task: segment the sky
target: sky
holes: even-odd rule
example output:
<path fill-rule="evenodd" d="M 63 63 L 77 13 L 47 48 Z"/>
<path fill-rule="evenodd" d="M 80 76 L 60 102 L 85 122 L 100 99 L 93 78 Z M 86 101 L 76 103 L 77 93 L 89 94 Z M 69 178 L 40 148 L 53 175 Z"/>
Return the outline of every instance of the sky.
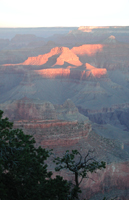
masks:
<path fill-rule="evenodd" d="M 129 0 L 0 0 L 0 27 L 69 27 L 90 26 L 129 26 Z"/>

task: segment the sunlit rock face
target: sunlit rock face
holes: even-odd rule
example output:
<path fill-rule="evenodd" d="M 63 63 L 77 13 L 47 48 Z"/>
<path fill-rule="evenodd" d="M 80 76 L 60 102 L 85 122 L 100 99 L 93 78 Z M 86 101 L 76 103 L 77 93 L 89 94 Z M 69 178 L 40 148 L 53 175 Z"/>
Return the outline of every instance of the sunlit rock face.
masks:
<path fill-rule="evenodd" d="M 40 55 L 36 57 L 30 57 L 24 62 L 20 64 L 24 65 L 41 65 L 45 64 L 48 60 L 48 59 L 54 55 L 61 54 L 62 50 L 60 47 L 58 47 L 51 49 L 52 50 L 48 53 L 43 55 Z"/>
<path fill-rule="evenodd" d="M 62 49 L 62 53 L 57 59 L 57 63 L 56 61 L 55 65 L 62 65 L 65 63 L 63 62 L 68 62 L 68 63 L 76 66 L 80 66 L 83 64 L 79 61 L 79 57 L 72 51 L 68 48 L 64 47 L 60 48 Z"/>
<path fill-rule="evenodd" d="M 35 57 L 30 57 L 22 63 L 17 64 L 13 64 L 15 65 L 28 66 L 26 65 L 33 66 L 41 66 L 44 68 L 43 64 L 44 66 L 47 62 L 47 67 L 44 67 L 47 69 L 34 70 L 34 73 L 40 75 L 45 78 L 49 78 L 66 77 L 72 79 L 86 80 L 89 77 L 93 77 L 100 78 L 105 75 L 106 75 L 107 71 L 106 69 L 94 67 L 88 63 L 84 64 L 80 61 L 79 56 L 84 56 L 85 58 L 85 55 L 92 56 L 96 54 L 97 52 L 101 52 L 103 48 L 103 45 L 98 44 L 96 45 L 84 45 L 70 49 L 66 47 L 56 47 L 52 49 L 49 53 Z M 53 65 L 49 64 L 49 60 L 50 58 L 54 61 L 55 59 L 55 63 Z M 9 66 L 9 64 L 5 64 L 4 66 Z M 72 66 L 67 66 L 66 63 L 69 63 L 67 64 Z M 58 67 L 62 65 L 62 68 Z M 57 58 L 54 57 L 56 54 Z M 82 65 L 82 68 L 78 68 L 81 67 Z"/>
<path fill-rule="evenodd" d="M 36 73 L 45 78 L 51 78 L 62 77 L 66 78 L 64 77 L 69 77 L 70 73 L 70 70 L 68 69 L 58 68 L 56 69 L 49 69 L 35 70 Z"/>
<path fill-rule="evenodd" d="M 67 62 L 76 66 L 79 66 L 83 64 L 79 61 L 78 55 L 77 57 L 69 48 L 63 47 L 55 47 L 57 48 L 53 48 L 49 53 L 42 55 L 40 55 L 36 57 L 30 57 L 24 62 L 19 64 L 24 65 L 41 65 L 45 64 L 48 60 L 48 59 L 54 55 L 58 55 L 59 53 L 59 58 L 58 56 L 57 61 L 55 64 L 56 65 L 63 65 L 65 61 L 66 62 Z"/>
<path fill-rule="evenodd" d="M 70 64 L 74 64 L 72 65 L 79 66 L 83 64 L 79 61 L 78 55 L 77 57 L 69 48 L 63 47 L 59 48 L 61 47 L 55 47 L 57 48 L 53 48 L 50 52 L 50 53 L 44 55 L 40 55 L 37 57 L 32 57 L 28 58 L 25 62 L 21 63 L 24 65 L 41 65 L 45 64 L 48 60 L 48 58 L 52 57 L 53 55 L 60 54 L 56 61 L 55 65 L 62 65 L 65 63 L 63 62 L 68 62 Z"/>
<path fill-rule="evenodd" d="M 85 65 L 87 70 L 90 71 L 90 72 L 94 77 L 99 78 L 104 75 L 106 75 L 107 71 L 106 69 L 101 68 L 97 68 L 87 63 Z"/>
<path fill-rule="evenodd" d="M 49 58 L 55 55 L 59 55 L 55 64 L 56 65 L 63 65 L 65 61 L 66 62 L 73 65 L 78 66 L 80 66 L 84 63 L 80 62 L 78 55 L 85 56 L 83 55 L 93 56 L 95 53 L 100 52 L 102 51 L 103 47 L 103 45 L 99 44 L 95 45 L 83 45 L 78 47 L 74 47 L 70 50 L 69 48 L 65 47 L 56 47 L 52 49 L 51 50 L 49 53 L 42 55 L 41 55 L 34 57 L 30 57 L 22 63 L 17 64 L 13 64 L 16 65 L 43 65 L 47 62 Z M 6 64 L 3 66 L 9 66 L 10 64 Z"/>
<path fill-rule="evenodd" d="M 68 66 L 67 69 L 59 68 L 49 69 L 35 70 L 34 72 L 39 75 L 45 78 L 60 78 L 58 77 L 66 78 L 82 80 L 86 80 L 89 77 L 94 77 L 99 78 L 104 76 L 105 74 L 106 76 L 107 70 L 105 69 L 100 69 L 93 66 L 87 63 L 85 64 L 86 68 L 85 70 L 74 70 L 75 68 L 75 66 L 73 70 L 72 66 Z"/>
<path fill-rule="evenodd" d="M 97 52 L 101 52 L 103 49 L 103 45 L 99 44 L 89 44 L 91 45 L 85 44 L 87 45 L 83 45 L 78 47 L 73 47 L 71 50 L 72 52 L 78 55 L 82 55 L 82 56 L 86 54 L 86 55 L 91 56 L 92 56 Z"/>

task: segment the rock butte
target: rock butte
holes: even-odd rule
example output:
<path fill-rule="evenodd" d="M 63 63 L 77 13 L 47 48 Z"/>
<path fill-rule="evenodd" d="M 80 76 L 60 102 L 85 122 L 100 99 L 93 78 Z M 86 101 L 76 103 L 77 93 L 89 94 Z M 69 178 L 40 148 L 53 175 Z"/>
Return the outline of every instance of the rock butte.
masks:
<path fill-rule="evenodd" d="M 75 54 L 75 53 L 68 48 L 67 47 L 63 47 L 63 50 L 61 55 L 57 58 L 57 63 L 56 61 L 55 65 L 63 65 L 65 61 L 66 62 L 67 62 L 76 66 L 81 66 L 82 64 L 80 61 L 78 56 L 76 55 Z"/>
<path fill-rule="evenodd" d="M 77 47 L 73 47 L 71 50 L 67 47 L 56 47 L 52 49 L 51 50 L 50 52 L 42 55 L 39 55 L 35 57 L 30 57 L 22 63 L 14 64 L 4 64 L 3 66 L 20 65 L 42 65 L 46 63 L 47 63 L 48 59 L 53 56 L 59 54 L 59 58 L 58 56 L 57 61 L 55 64 L 56 65 L 63 65 L 65 61 L 73 65 L 77 66 L 81 66 L 83 64 L 80 61 L 78 56 L 76 55 L 82 55 L 82 56 L 86 54 L 90 56 L 94 55 L 97 51 L 102 51 L 103 47 L 103 45 L 99 44 L 91 45 L 91 44 L 89 45 L 84 45 Z"/>
<path fill-rule="evenodd" d="M 87 44 L 77 47 L 73 47 L 71 50 L 72 52 L 78 55 L 85 55 L 86 54 L 90 56 L 94 55 L 97 51 L 102 51 L 104 45 L 98 44 Z"/>

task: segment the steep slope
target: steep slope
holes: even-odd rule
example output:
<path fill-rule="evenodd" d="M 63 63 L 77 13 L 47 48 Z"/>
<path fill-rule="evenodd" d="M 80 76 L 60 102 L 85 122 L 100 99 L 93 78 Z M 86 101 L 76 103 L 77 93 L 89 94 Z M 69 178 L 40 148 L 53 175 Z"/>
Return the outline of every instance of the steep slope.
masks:
<path fill-rule="evenodd" d="M 30 57 L 24 62 L 19 64 L 24 65 L 41 65 L 45 64 L 48 60 L 48 58 L 52 57 L 54 55 L 61 54 L 62 50 L 61 48 L 57 47 L 52 49 L 51 50 L 49 53 L 42 55 L 40 55 L 36 57 Z"/>

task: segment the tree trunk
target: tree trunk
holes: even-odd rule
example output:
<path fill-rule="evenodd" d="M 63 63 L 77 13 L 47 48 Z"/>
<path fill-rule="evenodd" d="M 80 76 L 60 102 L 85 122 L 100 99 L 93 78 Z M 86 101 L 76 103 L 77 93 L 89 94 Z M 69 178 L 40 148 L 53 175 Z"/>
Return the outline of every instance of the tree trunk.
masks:
<path fill-rule="evenodd" d="M 75 182 L 77 187 L 79 187 L 78 176 L 78 172 L 75 172 Z"/>

